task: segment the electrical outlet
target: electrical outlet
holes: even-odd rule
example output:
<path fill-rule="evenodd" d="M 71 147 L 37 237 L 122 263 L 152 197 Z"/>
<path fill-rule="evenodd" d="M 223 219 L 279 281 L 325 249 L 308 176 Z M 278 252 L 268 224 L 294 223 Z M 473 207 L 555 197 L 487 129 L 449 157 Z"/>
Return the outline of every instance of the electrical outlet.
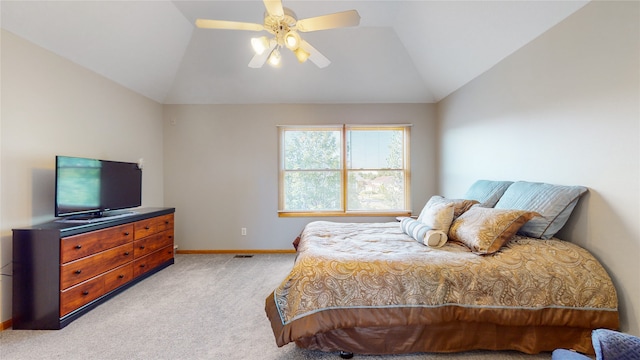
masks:
<path fill-rule="evenodd" d="M 241 234 L 242 236 L 246 236 L 247 234 L 247 229 L 245 228 L 241 228 Z"/>

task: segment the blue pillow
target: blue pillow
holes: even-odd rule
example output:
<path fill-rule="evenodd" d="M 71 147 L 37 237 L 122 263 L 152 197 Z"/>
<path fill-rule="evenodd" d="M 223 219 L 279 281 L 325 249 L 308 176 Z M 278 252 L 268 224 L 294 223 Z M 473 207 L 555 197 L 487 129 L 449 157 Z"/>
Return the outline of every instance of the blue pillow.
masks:
<path fill-rule="evenodd" d="M 529 237 L 545 239 L 550 239 L 565 225 L 580 197 L 587 192 L 587 188 L 580 186 L 566 186 L 532 182 L 518 181 L 509 186 L 495 206 L 495 208 L 502 209 L 514 209 L 531 211 L 536 212 L 542 216 L 534 218 L 521 227 L 518 233 Z"/>
<path fill-rule="evenodd" d="M 467 191 L 463 197 L 464 199 L 475 200 L 479 202 L 481 207 L 494 207 L 495 205 L 507 189 L 513 182 L 509 181 L 477 180 Z"/>

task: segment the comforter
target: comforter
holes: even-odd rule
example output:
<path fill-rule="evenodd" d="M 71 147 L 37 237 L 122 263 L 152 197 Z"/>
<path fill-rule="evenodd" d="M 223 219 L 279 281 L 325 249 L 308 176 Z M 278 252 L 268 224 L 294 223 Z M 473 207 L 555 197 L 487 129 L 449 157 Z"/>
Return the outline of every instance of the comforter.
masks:
<path fill-rule="evenodd" d="M 589 336 L 592 329 L 601 327 L 614 329 L 618 327 L 617 295 L 611 280 L 603 267 L 588 251 L 574 244 L 557 239 L 543 240 L 516 236 L 497 253 L 483 256 L 472 253 L 465 245 L 450 241 L 440 248 L 431 248 L 419 243 L 401 231 L 398 223 L 341 223 L 317 221 L 306 226 L 299 240 L 297 257 L 291 272 L 266 300 L 266 309 L 279 347 L 293 341 L 303 347 L 328 351 L 341 350 L 372 354 L 423 351 L 458 351 L 476 349 L 512 349 L 530 353 L 550 350 L 561 346 L 583 351 L 592 351 Z M 394 337 L 402 344 L 393 345 Z"/>

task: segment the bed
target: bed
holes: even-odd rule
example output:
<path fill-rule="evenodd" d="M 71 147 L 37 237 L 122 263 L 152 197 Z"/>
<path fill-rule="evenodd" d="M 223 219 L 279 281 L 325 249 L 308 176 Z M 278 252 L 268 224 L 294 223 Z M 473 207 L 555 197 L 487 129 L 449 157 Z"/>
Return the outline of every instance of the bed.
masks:
<path fill-rule="evenodd" d="M 555 234 L 566 222 L 580 196 L 586 192 L 586 188 L 523 182 L 498 182 L 483 180 L 472 186 L 462 199 L 431 198 L 417 219 L 406 218 L 399 222 L 365 223 L 345 223 L 315 221 L 308 224 L 294 243 L 297 254 L 292 270 L 267 299 L 265 307 L 278 347 L 293 342 L 300 347 L 314 350 L 363 354 L 390 354 L 424 352 L 455 352 L 481 349 L 492 350 L 515 350 L 531 354 L 563 347 L 592 354 L 591 331 L 598 328 L 618 329 L 617 294 L 609 275 L 592 254 L 577 245 L 555 238 Z"/>

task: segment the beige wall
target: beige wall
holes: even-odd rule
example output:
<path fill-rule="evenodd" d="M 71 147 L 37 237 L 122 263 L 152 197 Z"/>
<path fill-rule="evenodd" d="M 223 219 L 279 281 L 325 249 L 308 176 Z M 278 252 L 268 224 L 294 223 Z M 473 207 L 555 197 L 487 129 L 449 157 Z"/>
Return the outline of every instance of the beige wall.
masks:
<path fill-rule="evenodd" d="M 224 249 L 283 249 L 292 250 L 291 243 L 311 218 L 279 218 L 277 214 L 278 198 L 277 125 L 292 124 L 356 124 L 411 123 L 412 208 L 419 212 L 436 189 L 435 158 L 436 147 L 435 106 L 430 104 L 306 105 L 164 105 L 164 118 L 165 202 L 176 207 L 176 242 L 181 250 Z M 393 221 L 392 218 L 360 218 L 340 218 L 339 221 Z M 241 236 L 241 227 L 247 228 L 247 236 Z"/>
<path fill-rule="evenodd" d="M 0 257 L 1 261 L 0 292 L 0 321 L 11 319 L 11 294 L 12 228 L 32 225 L 53 219 L 55 154 L 134 162 L 144 157 L 143 186 L 143 206 L 163 206 L 162 105 L 132 92 L 94 73 L 55 55 L 2 29 L 1 36 L 1 93 L 0 170 L 2 177 L 0 184 Z"/>
<path fill-rule="evenodd" d="M 449 196 L 460 195 L 477 178 L 539 181 L 569 185 L 583 185 L 590 188 L 589 194 L 583 198 L 569 223 L 558 236 L 584 246 L 602 261 L 614 280 L 619 295 L 623 329 L 640 336 L 640 146 L 639 108 L 640 94 L 640 32 L 638 18 L 640 2 L 592 2 L 567 19 L 440 103 L 438 108 L 440 121 L 440 182 L 442 191 Z"/>

